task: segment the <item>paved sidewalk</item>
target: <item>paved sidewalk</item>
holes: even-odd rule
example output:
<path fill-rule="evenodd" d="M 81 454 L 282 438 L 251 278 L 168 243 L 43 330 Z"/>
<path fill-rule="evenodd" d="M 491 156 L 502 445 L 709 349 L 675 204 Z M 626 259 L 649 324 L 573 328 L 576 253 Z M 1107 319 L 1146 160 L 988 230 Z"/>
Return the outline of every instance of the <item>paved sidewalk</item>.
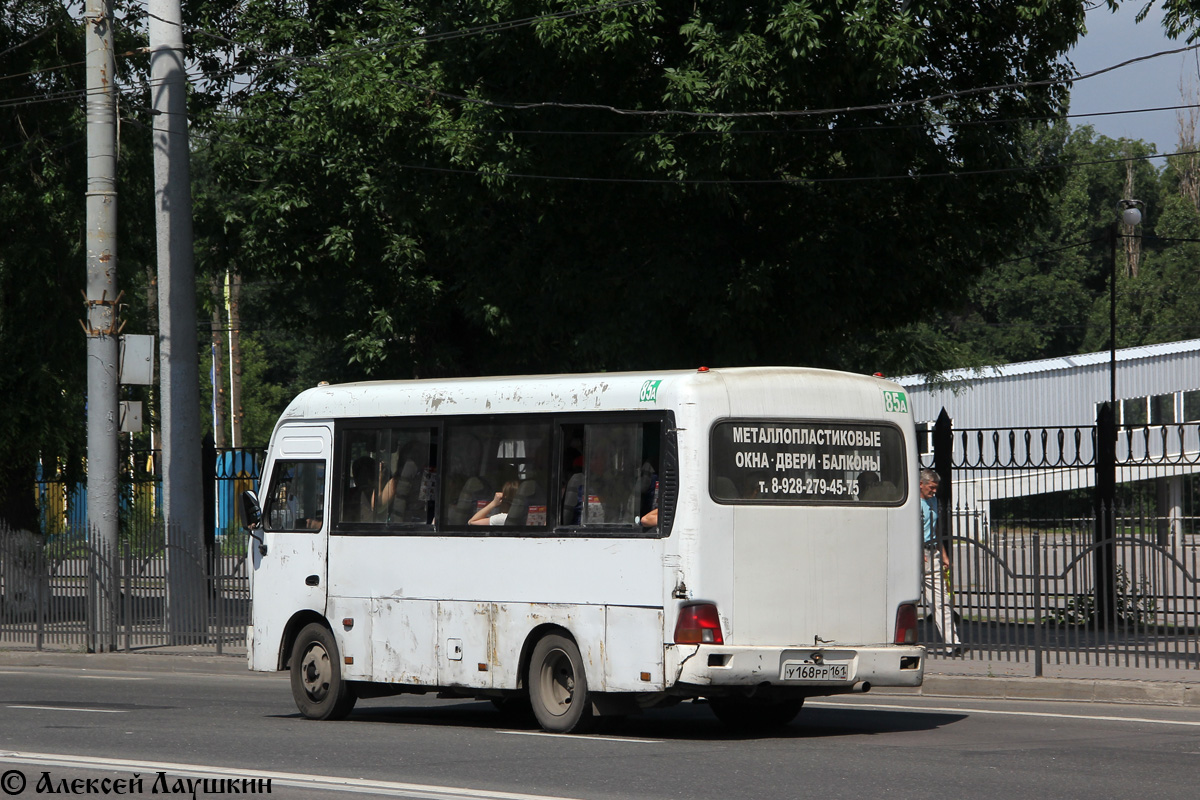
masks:
<path fill-rule="evenodd" d="M 879 694 L 916 694 L 924 696 L 973 697 L 1000 699 L 1053 700 L 1200 707 L 1200 670 L 1162 668 L 1048 664 L 1043 668 L 1043 677 L 1034 677 L 1034 663 L 1005 659 L 989 659 L 981 653 L 973 658 L 931 658 L 927 663 L 924 685 L 918 689 L 874 689 Z M 34 650 L 9 644 L 0 644 L 0 667 L 35 666 L 133 672 L 156 672 L 271 675 L 247 672 L 245 648 L 227 648 L 224 655 L 216 655 L 211 647 L 154 647 L 125 652 L 91 654 L 63 649 Z"/>
<path fill-rule="evenodd" d="M 1042 677 L 1036 677 L 1034 662 L 991 657 L 981 653 L 971 658 L 935 658 L 927 660 L 924 685 L 915 692 L 925 696 L 940 696 L 1123 703 L 1200 707 L 1200 670 L 1145 666 L 1133 667 L 1078 664 L 1044 664 Z M 884 692 L 901 690 L 880 689 Z"/>

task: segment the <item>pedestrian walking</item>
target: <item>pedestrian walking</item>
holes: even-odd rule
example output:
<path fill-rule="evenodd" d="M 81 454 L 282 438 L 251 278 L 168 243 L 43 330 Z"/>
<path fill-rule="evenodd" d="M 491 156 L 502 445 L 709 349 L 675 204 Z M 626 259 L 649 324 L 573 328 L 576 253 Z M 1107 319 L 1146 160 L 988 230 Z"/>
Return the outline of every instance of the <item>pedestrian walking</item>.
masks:
<path fill-rule="evenodd" d="M 937 533 L 937 519 L 938 515 L 936 494 L 940 480 L 938 473 L 931 469 L 922 469 L 920 473 L 919 488 L 923 541 L 924 565 L 923 598 L 926 609 L 932 613 L 934 622 L 945 644 L 945 653 L 956 655 L 961 653 L 962 647 L 950 603 L 949 595 L 946 585 L 946 555 L 941 537 Z"/>

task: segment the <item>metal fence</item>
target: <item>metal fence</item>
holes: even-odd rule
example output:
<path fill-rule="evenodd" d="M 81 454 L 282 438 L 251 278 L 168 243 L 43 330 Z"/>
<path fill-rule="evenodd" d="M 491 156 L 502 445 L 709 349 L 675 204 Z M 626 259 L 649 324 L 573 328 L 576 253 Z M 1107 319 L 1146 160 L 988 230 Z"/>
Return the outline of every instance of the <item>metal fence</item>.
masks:
<path fill-rule="evenodd" d="M 230 644 L 243 644 L 251 606 L 244 537 L 221 537 L 211 549 L 181 545 L 175 532 L 161 526 L 121 539 L 115 548 L 104 547 L 95 537 L 63 535 L 49 537 L 0 527 L 0 642 L 43 648 L 64 648 L 101 652 L 169 645 L 196 645 L 214 648 L 219 654 Z"/>
<path fill-rule="evenodd" d="M 250 606 L 245 537 L 239 529 L 235 499 L 242 490 L 258 488 L 262 457 L 262 448 L 207 449 L 202 460 L 208 477 L 204 487 L 205 522 L 201 542 L 186 542 L 162 517 L 161 480 L 156 473 L 157 452 L 126 452 L 119 499 L 119 541 L 114 549 L 106 548 L 87 528 L 86 488 L 53 474 L 40 474 L 35 490 L 40 514 L 40 531 L 13 531 L 0 524 L 0 642 L 43 648 L 71 648 L 94 652 L 177 645 L 211 647 L 221 654 L 227 645 L 244 643 Z"/>
<path fill-rule="evenodd" d="M 216 448 L 209 446 L 202 451 L 202 466 L 209 479 L 204 483 L 205 535 L 207 542 L 233 532 L 240 533 L 236 498 L 247 489 L 258 490 L 265 447 Z M 161 526 L 163 503 L 158 450 L 129 450 L 123 453 L 118 498 L 119 525 L 122 535 L 145 536 L 156 526 Z M 87 526 L 87 490 L 84 481 L 68 482 L 62 474 L 40 465 L 34 490 L 39 512 L 40 533 L 47 538 L 63 534 L 82 536 Z"/>
<path fill-rule="evenodd" d="M 949 580 L 967 659 L 1027 661 L 1038 676 L 1047 664 L 1200 669 L 1200 424 L 1119 428 L 1103 412 L 1097 426 L 1054 429 L 954 430 L 943 415 L 933 433 L 933 447 L 921 460 L 940 473 L 941 532 L 950 555 Z M 926 643 L 937 643 L 936 628 L 927 623 L 921 630 Z"/>

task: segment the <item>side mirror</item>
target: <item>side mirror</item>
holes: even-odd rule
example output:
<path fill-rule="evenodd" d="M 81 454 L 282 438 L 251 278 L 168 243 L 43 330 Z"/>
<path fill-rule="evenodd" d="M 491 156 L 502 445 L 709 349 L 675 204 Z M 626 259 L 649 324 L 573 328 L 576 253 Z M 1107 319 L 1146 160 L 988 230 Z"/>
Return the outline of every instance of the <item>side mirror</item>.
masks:
<path fill-rule="evenodd" d="M 249 490 L 243 492 L 240 498 L 241 504 L 241 519 L 243 527 L 248 531 L 251 531 L 259 526 L 261 522 L 261 508 L 254 492 Z"/>
<path fill-rule="evenodd" d="M 262 517 L 261 508 L 254 491 L 248 490 L 243 492 L 240 498 L 242 524 L 251 538 L 259 542 L 258 548 L 261 555 L 265 556 L 267 552 L 267 547 L 261 535 L 254 531 L 260 526 Z"/>

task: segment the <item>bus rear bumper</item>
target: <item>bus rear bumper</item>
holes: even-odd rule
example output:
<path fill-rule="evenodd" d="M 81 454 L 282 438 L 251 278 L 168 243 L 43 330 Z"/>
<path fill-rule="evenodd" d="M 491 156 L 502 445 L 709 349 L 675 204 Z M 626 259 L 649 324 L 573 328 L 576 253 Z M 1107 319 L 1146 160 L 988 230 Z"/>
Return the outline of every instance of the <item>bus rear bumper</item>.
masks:
<path fill-rule="evenodd" d="M 872 686 L 915 687 L 922 684 L 925 658 L 925 647 L 909 645 L 882 645 L 855 647 L 795 648 L 750 647 L 713 645 L 667 645 L 666 653 L 668 684 L 734 690 L 738 688 L 770 686 L 797 690 L 814 696 L 853 691 L 864 691 Z"/>

